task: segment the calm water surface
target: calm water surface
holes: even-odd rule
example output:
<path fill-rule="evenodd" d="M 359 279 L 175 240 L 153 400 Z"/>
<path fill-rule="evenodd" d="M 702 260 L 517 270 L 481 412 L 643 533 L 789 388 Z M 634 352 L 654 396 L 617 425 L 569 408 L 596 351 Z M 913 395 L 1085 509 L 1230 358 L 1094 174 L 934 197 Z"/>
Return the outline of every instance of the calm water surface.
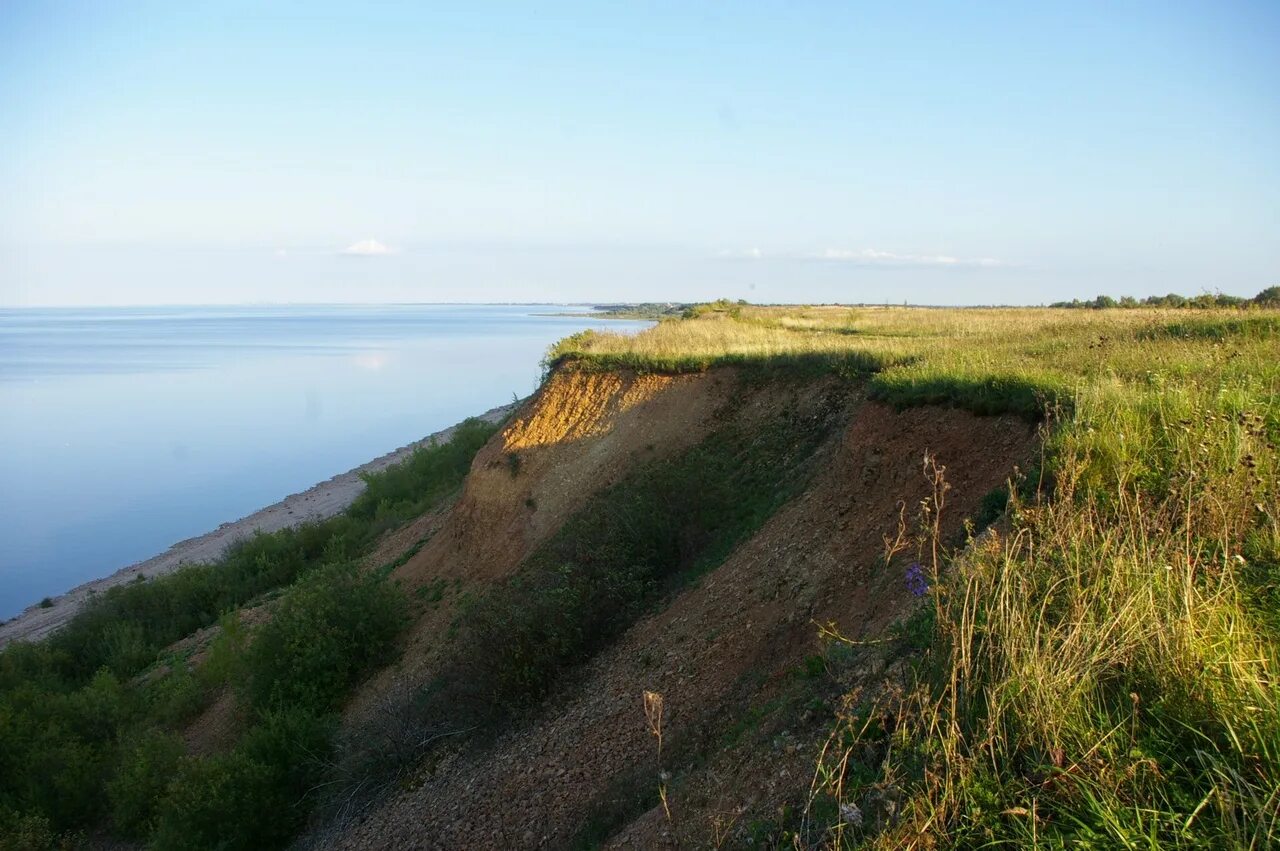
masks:
<path fill-rule="evenodd" d="M 537 315 L 566 309 L 552 306 L 409 305 L 88 309 L 0 309 L 0 618 L 10 617 L 31 603 L 158 553 L 180 540 L 205 532 L 465 418 L 529 393 L 537 385 L 540 358 L 552 341 L 587 327 L 634 331 L 648 324 Z"/>

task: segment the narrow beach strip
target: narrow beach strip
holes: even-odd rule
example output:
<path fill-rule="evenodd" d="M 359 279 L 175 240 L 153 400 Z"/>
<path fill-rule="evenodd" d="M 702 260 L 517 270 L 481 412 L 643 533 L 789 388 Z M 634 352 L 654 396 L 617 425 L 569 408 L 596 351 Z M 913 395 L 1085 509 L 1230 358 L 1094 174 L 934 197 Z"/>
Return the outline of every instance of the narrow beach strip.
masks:
<path fill-rule="evenodd" d="M 46 637 L 71 620 L 88 600 L 114 586 L 134 581 L 139 576 L 152 578 L 173 572 L 183 565 L 215 561 L 234 543 L 258 532 L 272 532 L 331 517 L 345 510 L 365 488 L 361 474 L 380 471 L 405 460 L 418 448 L 434 442 L 443 443 L 451 439 L 456 429 L 454 425 L 329 479 L 233 522 L 224 523 L 211 532 L 179 542 L 161 554 L 123 568 L 108 576 L 84 583 L 52 599 L 53 606 L 45 608 L 36 603 L 0 626 L 0 648 L 11 641 L 37 641 Z M 492 423 L 500 422 L 521 402 L 514 402 L 488 410 L 477 418 Z"/>

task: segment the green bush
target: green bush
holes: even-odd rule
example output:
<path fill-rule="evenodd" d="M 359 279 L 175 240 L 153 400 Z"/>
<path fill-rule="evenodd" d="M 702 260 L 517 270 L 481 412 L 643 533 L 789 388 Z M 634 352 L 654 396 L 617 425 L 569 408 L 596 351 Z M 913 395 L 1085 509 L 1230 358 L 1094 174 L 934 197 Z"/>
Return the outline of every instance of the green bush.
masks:
<path fill-rule="evenodd" d="M 71 666 L 66 675 L 75 678 L 84 677 L 106 664 L 122 676 L 129 676 L 148 666 L 161 648 L 214 622 L 222 612 L 238 607 L 267 591 L 292 582 L 308 569 L 334 558 L 349 558 L 358 553 L 365 542 L 356 547 L 350 518 L 340 516 L 323 522 L 252 537 L 233 546 L 219 564 L 194 565 L 147 583 L 116 586 L 96 598 L 66 627 L 49 641 L 56 648 L 65 650 Z"/>
<path fill-rule="evenodd" d="M 122 830 L 140 832 L 146 820 L 145 785 L 127 769 L 145 758 L 131 744 L 120 754 L 119 746 L 157 725 L 178 725 L 203 708 L 212 689 L 247 673 L 259 709 L 298 706 L 324 711 L 338 704 L 350 684 L 385 656 L 402 622 L 403 602 L 392 586 L 357 577 L 353 568 L 324 566 L 349 563 L 365 552 L 384 528 L 413 516 L 460 485 L 475 454 L 497 427 L 468 420 L 449 443 L 420 450 L 404 463 L 367 477 L 367 492 L 343 515 L 239 542 L 216 564 L 194 565 L 150 581 L 118 586 L 98 596 L 55 636 L 40 644 L 14 643 L 0 651 L 0 810 L 23 815 L 7 833 L 30 835 L 43 824 L 52 836 L 103 822 L 110 801 Z M 165 647 L 276 588 L 293 584 L 277 623 L 266 630 L 256 652 L 246 651 L 247 637 L 234 618 L 225 619 L 205 670 L 194 672 L 175 660 L 168 675 L 133 678 L 151 666 Z M 184 768 L 182 790 L 196 797 L 202 783 L 216 793 L 209 807 L 226 811 L 232 776 L 255 778 L 267 763 L 237 756 L 209 766 Z M 168 808 L 166 843 L 181 848 L 174 826 L 178 811 L 196 813 L 195 804 Z M 195 833 L 190 847 L 215 847 L 216 833 Z"/>
<path fill-rule="evenodd" d="M 371 667 L 387 659 L 395 638 L 407 619 L 404 595 L 392 584 L 376 576 L 361 575 L 352 564 L 331 566 L 286 593 L 270 621 L 257 631 L 247 654 L 248 691 L 251 703 L 260 710 L 296 706 L 320 713 L 334 710 L 350 686 Z"/>
<path fill-rule="evenodd" d="M 183 744 L 177 736 L 153 730 L 141 735 L 133 742 L 124 748 L 118 765 L 106 788 L 111 807 L 112 822 L 120 835 L 142 838 L 150 833 L 155 815 L 155 809 L 177 771 L 183 752 Z"/>
<path fill-rule="evenodd" d="M 75 847 L 72 840 L 61 841 L 59 836 L 54 832 L 47 818 L 36 813 L 21 813 L 8 807 L 0 806 L 0 851 L 51 851 L 55 849 Z"/>
<path fill-rule="evenodd" d="M 152 847 L 165 850 L 220 848 L 231 849 L 252 848 L 263 830 L 276 823 L 275 814 L 264 811 L 262 805 L 271 792 L 273 778 L 270 769 L 239 752 L 186 761 L 158 808 L 156 829 L 151 840 Z"/>
<path fill-rule="evenodd" d="M 239 681 L 243 673 L 244 659 L 248 642 L 248 634 L 238 612 L 229 612 L 219 619 L 220 630 L 211 643 L 204 663 L 199 670 L 199 677 L 207 687 L 214 687 Z"/>
<path fill-rule="evenodd" d="M 37 681 L 10 689 L 0 696 L 0 805 L 27 815 L 42 815 L 57 831 L 90 824 L 102 815 L 101 779 L 113 761 L 116 733 L 136 713 L 136 706 L 117 679 L 104 670 L 79 690 L 52 691 Z"/>
<path fill-rule="evenodd" d="M 167 674 L 147 681 L 143 687 L 143 697 L 146 702 L 148 718 L 163 724 L 175 725 L 194 717 L 206 706 L 211 695 L 211 689 L 205 685 L 204 679 L 191 671 L 184 662 L 174 660 Z"/>
<path fill-rule="evenodd" d="M 36 685 L 55 690 L 64 684 L 57 673 L 69 664 L 64 653 L 53 648 L 47 643 L 34 644 L 25 642 L 17 642 L 7 645 L 0 653 L 0 697 L 16 688 Z"/>
<path fill-rule="evenodd" d="M 469 469 L 475 455 L 497 430 L 497 426 L 476 418 L 470 418 L 457 426 L 450 442 L 420 447 L 405 461 L 382 472 L 363 475 L 367 487 L 347 511 L 351 517 L 368 520 L 388 516 L 395 520 L 405 519 L 415 515 L 459 486 Z"/>
<path fill-rule="evenodd" d="M 293 709 L 266 714 L 231 753 L 183 761 L 159 806 L 150 845 L 160 851 L 202 851 L 206 849 L 262 849 L 284 847 L 306 818 L 307 794 L 319 779 L 329 751 L 330 724 L 303 710 Z"/>

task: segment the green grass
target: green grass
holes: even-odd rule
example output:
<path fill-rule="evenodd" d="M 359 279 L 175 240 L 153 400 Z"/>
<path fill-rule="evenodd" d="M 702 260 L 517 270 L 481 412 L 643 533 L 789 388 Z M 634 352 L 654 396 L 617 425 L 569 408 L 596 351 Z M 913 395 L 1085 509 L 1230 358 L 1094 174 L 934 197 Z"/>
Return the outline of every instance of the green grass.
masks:
<path fill-rule="evenodd" d="M 1276 637 L 1250 610 L 1239 542 L 1247 532 L 1274 526 L 1276 456 L 1260 420 L 1247 418 L 1247 398 L 1185 389 L 1137 399 L 1126 387 L 1104 386 L 1080 395 L 1075 418 L 1054 436 L 1054 462 L 1059 483 L 1054 499 L 1037 505 L 1016 505 L 1012 535 L 969 554 L 955 571 L 945 572 L 935 600 L 939 625 L 924 674 L 916 685 L 880 782 L 913 791 L 907 818 L 881 842 L 887 847 L 944 827 L 953 842 L 1022 845 L 1035 838 L 1053 847 L 1088 841 L 1112 847 L 1267 847 L 1278 838 L 1276 781 L 1280 776 L 1280 712 L 1275 681 Z M 1262 456 L 1263 472 L 1255 476 L 1238 463 L 1249 452 Z"/>

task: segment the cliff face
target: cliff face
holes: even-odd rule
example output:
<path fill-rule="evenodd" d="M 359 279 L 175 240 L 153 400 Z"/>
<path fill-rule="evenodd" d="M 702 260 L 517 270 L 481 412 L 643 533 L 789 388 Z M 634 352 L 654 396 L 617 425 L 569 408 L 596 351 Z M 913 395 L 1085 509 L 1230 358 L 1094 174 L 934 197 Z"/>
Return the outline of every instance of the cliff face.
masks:
<path fill-rule="evenodd" d="M 459 575 L 471 579 L 497 579 L 509 573 L 534 548 L 562 525 L 595 492 L 616 483 L 635 463 L 660 459 L 698 442 L 709 430 L 713 415 L 724 405 L 733 374 L 676 376 L 565 372 L 554 374 L 499 435 L 477 456 L 460 500 L 439 536 L 400 572 L 409 580 L 420 575 Z"/>
<path fill-rule="evenodd" d="M 434 752 L 413 777 L 355 821 L 328 832 L 323 845 L 348 848 L 554 848 L 579 843 L 641 848 L 745 842 L 754 823 L 804 803 L 837 690 L 887 688 L 901 662 L 878 650 L 921 605 L 905 575 L 915 551 L 885 561 L 886 536 L 911 535 L 918 506 L 936 495 L 925 457 L 945 469 L 945 502 L 938 529 L 943 540 L 960 541 L 965 519 L 978 513 L 983 498 L 1035 454 L 1035 433 L 1024 421 L 1009 417 L 978 417 L 953 409 L 919 408 L 901 412 L 865 399 L 856 385 L 831 378 L 763 377 L 721 369 L 684 377 L 559 371 L 476 458 L 463 494 L 424 546 L 394 573 L 408 589 L 450 589 L 420 611 L 400 663 L 369 682 L 347 712 L 351 731 L 360 731 L 379 709 L 427 688 L 450 664 L 450 640 L 469 603 L 537 568 L 565 525 L 600 511 L 651 471 L 703 456 L 730 459 L 705 475 L 708 490 L 737 474 L 733 465 L 761 465 L 785 493 L 719 556 L 715 542 L 725 520 L 696 499 L 679 528 L 679 556 L 700 567 L 679 581 L 666 578 L 636 618 L 620 625 L 614 638 L 577 656 L 534 703 L 508 715 L 484 742 L 458 742 Z M 762 457 L 755 443 L 776 447 Z"/>

